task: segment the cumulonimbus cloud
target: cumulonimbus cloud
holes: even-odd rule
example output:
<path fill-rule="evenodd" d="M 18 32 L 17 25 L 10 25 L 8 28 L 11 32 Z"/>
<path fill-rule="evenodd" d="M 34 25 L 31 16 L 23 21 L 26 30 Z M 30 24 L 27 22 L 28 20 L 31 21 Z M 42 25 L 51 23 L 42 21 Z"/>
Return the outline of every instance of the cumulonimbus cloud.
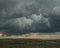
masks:
<path fill-rule="evenodd" d="M 59 0 L 55 1 L 57 0 L 0 0 L 0 31 L 1 31 L 13 34 L 19 34 L 20 33 L 21 34 L 31 32 L 46 32 L 44 33 L 52 31 L 50 30 L 52 27 L 52 23 L 54 26 L 54 24 L 55 23 L 51 22 L 53 18 L 52 19 L 52 15 L 54 18 L 55 13 L 57 17 L 59 15 L 57 15 L 59 12 L 60 7 L 59 9 L 60 5 L 59 7 L 60 1 Z M 58 4 L 58 8 L 57 6 Z M 53 30 L 55 29 L 53 26 L 54 29 Z M 60 28 L 59 26 L 58 28 Z"/>

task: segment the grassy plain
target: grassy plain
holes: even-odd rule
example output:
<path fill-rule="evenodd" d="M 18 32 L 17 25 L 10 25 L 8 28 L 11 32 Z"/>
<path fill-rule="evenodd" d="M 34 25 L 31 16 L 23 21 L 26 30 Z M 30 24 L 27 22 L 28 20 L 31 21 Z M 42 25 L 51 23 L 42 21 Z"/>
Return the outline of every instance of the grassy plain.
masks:
<path fill-rule="evenodd" d="M 60 40 L 48 40 L 36 39 L 0 39 L 0 48 L 60 48 Z"/>

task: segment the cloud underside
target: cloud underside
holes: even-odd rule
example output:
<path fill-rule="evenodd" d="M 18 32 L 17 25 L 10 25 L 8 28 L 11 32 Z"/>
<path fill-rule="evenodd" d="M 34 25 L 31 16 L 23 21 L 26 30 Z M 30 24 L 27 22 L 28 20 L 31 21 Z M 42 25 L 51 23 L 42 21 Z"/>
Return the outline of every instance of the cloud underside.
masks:
<path fill-rule="evenodd" d="M 33 32 L 50 33 L 54 33 L 58 31 L 59 33 L 60 29 L 60 0 L 0 0 L 0 32 L 4 32 L 10 34 L 21 34 Z"/>

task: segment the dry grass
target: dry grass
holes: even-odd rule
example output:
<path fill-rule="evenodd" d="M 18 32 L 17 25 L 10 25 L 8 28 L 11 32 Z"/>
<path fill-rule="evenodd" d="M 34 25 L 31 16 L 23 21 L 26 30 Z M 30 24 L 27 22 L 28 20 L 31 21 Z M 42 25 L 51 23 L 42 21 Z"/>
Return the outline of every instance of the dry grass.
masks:
<path fill-rule="evenodd" d="M 0 48 L 60 48 L 60 40 L 46 40 L 34 39 L 0 39 Z"/>

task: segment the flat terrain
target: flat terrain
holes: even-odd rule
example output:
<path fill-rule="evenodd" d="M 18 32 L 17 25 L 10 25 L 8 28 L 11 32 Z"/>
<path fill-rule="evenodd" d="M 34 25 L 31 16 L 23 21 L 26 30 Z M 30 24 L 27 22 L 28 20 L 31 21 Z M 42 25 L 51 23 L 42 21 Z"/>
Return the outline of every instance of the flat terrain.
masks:
<path fill-rule="evenodd" d="M 0 39 L 0 48 L 60 48 L 60 40 L 47 40 L 35 39 Z"/>

